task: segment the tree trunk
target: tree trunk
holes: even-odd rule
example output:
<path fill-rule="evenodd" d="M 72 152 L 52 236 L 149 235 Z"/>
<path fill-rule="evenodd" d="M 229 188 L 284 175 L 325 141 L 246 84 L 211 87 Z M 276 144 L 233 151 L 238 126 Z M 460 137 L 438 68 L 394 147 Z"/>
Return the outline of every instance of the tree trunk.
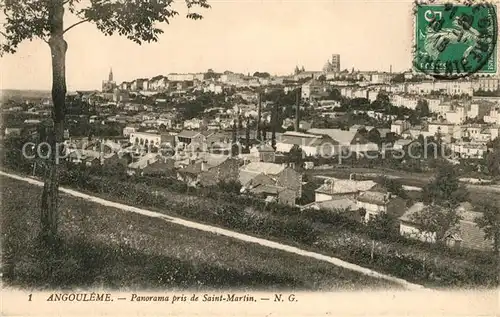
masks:
<path fill-rule="evenodd" d="M 58 172 L 59 145 L 63 142 L 64 130 L 65 106 L 66 89 L 65 70 L 65 65 L 67 45 L 63 37 L 63 28 L 64 6 L 63 0 L 52 0 L 49 5 L 49 22 L 51 26 L 49 43 L 52 59 L 52 73 L 53 77 L 52 90 L 53 109 L 52 116 L 54 125 L 49 137 L 49 141 L 51 152 L 43 190 L 41 206 L 41 234 L 43 239 L 47 242 L 53 242 L 57 236 L 58 214 L 58 196 L 59 178 Z"/>

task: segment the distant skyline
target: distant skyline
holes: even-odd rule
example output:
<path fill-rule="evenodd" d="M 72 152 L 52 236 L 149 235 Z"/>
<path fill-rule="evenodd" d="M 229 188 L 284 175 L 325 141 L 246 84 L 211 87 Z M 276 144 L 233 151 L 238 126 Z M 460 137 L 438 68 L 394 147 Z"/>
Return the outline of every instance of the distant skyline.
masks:
<path fill-rule="evenodd" d="M 170 25 L 161 25 L 164 32 L 157 43 L 138 45 L 118 35 L 107 37 L 103 35 L 91 24 L 83 24 L 69 31 L 66 37 L 68 44 L 66 71 L 68 91 L 100 89 L 102 80 L 106 79 L 112 66 L 115 80 L 119 83 L 137 78 L 150 78 L 160 74 L 198 72 L 204 72 L 210 68 L 218 72 L 228 70 L 241 73 L 268 72 L 273 75 L 291 74 L 296 66 L 304 66 L 306 70 L 320 71 L 332 54 L 341 54 L 341 69 L 350 69 L 388 71 L 391 65 L 394 73 L 411 68 L 412 40 L 412 0 L 389 1 L 375 0 L 355 1 L 286 0 L 244 1 L 209 1 L 213 8 L 202 12 L 204 19 L 199 21 L 184 19 L 185 9 L 177 4 L 180 15 L 171 21 Z M 1 79 L 0 86 L 4 89 L 51 89 L 51 79 L 50 51 L 47 44 L 40 40 L 21 44 L 16 54 L 0 57 Z M 65 24 L 70 25 L 75 22 L 69 14 Z"/>

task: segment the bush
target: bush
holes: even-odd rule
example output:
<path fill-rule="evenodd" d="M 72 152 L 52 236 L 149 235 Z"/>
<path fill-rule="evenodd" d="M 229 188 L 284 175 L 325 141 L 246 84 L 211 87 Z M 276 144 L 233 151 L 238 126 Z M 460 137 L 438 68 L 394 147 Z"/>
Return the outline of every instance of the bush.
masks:
<path fill-rule="evenodd" d="M 382 213 L 370 219 L 366 226 L 367 231 L 368 235 L 374 239 L 400 239 L 399 230 L 399 226 L 397 220 L 392 216 L 386 213 Z"/>

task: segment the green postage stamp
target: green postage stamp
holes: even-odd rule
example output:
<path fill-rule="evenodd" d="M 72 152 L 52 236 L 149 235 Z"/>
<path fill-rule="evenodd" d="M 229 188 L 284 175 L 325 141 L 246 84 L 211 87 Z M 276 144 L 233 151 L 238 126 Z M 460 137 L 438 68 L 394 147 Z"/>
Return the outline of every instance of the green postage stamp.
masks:
<path fill-rule="evenodd" d="M 498 66 L 498 33 L 497 6 L 490 2 L 475 2 L 459 3 L 455 2 L 446 3 L 416 3 L 414 11 L 414 39 L 415 49 L 413 57 L 413 66 L 415 71 L 443 79 L 450 79 L 464 77 L 473 74 L 497 74 Z"/>

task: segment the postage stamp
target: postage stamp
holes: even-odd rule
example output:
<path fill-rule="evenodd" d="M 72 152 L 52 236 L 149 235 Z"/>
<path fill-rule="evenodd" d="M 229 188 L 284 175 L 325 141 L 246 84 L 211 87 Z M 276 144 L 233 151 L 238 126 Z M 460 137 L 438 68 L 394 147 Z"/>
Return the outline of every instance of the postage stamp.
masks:
<path fill-rule="evenodd" d="M 473 74 L 496 74 L 498 70 L 498 47 L 497 43 L 498 35 L 497 9 L 495 4 L 486 2 L 466 3 L 437 3 L 433 2 L 428 4 L 420 3 L 416 4 L 414 12 L 415 49 L 413 57 L 413 67 L 416 72 L 427 74 L 439 79 L 451 79 L 463 77 Z"/>

